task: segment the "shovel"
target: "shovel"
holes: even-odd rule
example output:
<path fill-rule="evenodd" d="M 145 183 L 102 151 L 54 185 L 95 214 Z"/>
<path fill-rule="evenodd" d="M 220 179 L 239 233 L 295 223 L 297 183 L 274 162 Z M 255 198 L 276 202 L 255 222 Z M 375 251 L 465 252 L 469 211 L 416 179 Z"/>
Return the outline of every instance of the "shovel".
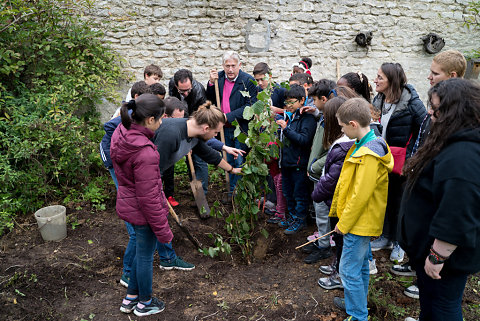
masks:
<path fill-rule="evenodd" d="M 218 108 L 221 108 L 220 103 L 219 87 L 218 83 L 218 79 L 215 79 L 215 89 L 217 105 Z M 231 175 L 227 172 L 225 172 L 226 186 L 227 192 L 231 191 L 230 190 L 230 179 L 229 175 Z M 220 135 L 221 141 L 224 145 L 225 143 L 225 139 L 223 127 L 220 132 Z M 226 151 L 222 151 L 222 155 L 225 161 L 227 161 Z"/>
<path fill-rule="evenodd" d="M 191 153 L 188 153 L 187 156 L 190 169 L 192 177 L 192 181 L 190 183 L 191 188 L 194 195 L 194 198 L 199 212 L 200 218 L 205 219 L 210 217 L 210 210 L 202 185 L 201 181 L 197 180 L 196 177 L 192 159 Z"/>
<path fill-rule="evenodd" d="M 190 232 L 180 221 L 178 217 L 175 212 L 167 200 L 167 204 L 169 208 L 169 211 L 171 215 L 177 224 L 180 228 L 185 234 L 190 241 L 194 244 L 197 249 L 201 249 L 202 248 L 201 245 L 197 239 L 192 236 Z"/>

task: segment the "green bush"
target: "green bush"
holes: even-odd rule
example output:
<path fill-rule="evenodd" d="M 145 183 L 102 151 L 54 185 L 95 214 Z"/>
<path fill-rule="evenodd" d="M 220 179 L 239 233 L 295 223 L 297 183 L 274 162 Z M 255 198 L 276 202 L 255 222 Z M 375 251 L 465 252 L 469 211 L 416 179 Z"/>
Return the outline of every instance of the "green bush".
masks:
<path fill-rule="evenodd" d="M 0 4 L 0 198 L 0 235 L 7 229 L 12 228 L 12 219 L 20 213 L 30 213 L 50 202 L 60 202 L 74 190 L 96 192 L 83 197 L 99 208 L 103 186 L 91 185 L 94 178 L 105 173 L 98 155 L 98 144 L 104 134 L 94 105 L 104 98 L 111 100 L 115 98 L 115 87 L 123 76 L 118 59 L 118 54 L 104 44 L 102 31 L 103 27 L 82 16 L 82 12 L 89 12 L 89 0 L 42 0 L 32 1 L 10 0 Z"/>

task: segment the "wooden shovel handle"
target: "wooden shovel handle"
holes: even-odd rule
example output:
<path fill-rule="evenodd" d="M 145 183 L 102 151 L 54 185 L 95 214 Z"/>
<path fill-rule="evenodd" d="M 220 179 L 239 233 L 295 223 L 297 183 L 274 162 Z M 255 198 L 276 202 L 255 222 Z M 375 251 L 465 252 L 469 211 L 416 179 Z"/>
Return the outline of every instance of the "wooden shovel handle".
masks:
<path fill-rule="evenodd" d="M 296 247 L 295 249 L 298 249 L 303 247 L 320 239 L 333 233 L 335 231 L 333 230 L 323 235 L 308 242 Z"/>
<path fill-rule="evenodd" d="M 196 176 L 194 167 L 192 158 L 191 153 L 190 151 L 187 155 L 187 157 L 190 169 L 192 176 L 192 181 L 195 181 L 196 180 Z"/>
<path fill-rule="evenodd" d="M 220 108 L 221 108 L 220 102 L 219 87 L 218 83 L 218 79 L 215 79 L 215 90 L 217 107 Z M 226 181 L 227 191 L 230 187 L 228 186 L 230 186 L 229 173 L 225 172 Z M 221 128 L 220 135 L 221 141 L 224 145 L 225 143 L 225 139 L 223 127 Z M 225 160 L 227 160 L 227 156 L 225 151 L 222 151 L 222 155 Z"/>

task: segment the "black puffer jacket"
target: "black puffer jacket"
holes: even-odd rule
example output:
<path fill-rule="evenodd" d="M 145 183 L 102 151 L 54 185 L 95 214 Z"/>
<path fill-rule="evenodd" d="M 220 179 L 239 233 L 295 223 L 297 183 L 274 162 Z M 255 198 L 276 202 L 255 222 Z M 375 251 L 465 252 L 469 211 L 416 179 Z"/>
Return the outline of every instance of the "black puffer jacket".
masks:
<path fill-rule="evenodd" d="M 188 115 L 190 115 L 199 108 L 198 107 L 206 102 L 206 94 L 204 86 L 200 83 L 194 79 L 192 83 L 192 90 L 185 99 L 188 107 Z M 172 96 L 182 100 L 181 96 L 176 87 L 174 81 L 173 76 L 169 82 L 169 96 Z"/>
<path fill-rule="evenodd" d="M 400 100 L 397 102 L 396 107 L 386 127 L 386 141 L 390 146 L 405 147 L 411 135 L 412 137 L 408 146 L 406 155 L 410 155 L 418 134 L 419 128 L 423 120 L 427 113 L 426 109 L 413 86 L 407 84 L 403 90 Z M 385 97 L 383 94 L 377 94 L 372 103 L 375 106 L 379 109 L 383 109 Z"/>

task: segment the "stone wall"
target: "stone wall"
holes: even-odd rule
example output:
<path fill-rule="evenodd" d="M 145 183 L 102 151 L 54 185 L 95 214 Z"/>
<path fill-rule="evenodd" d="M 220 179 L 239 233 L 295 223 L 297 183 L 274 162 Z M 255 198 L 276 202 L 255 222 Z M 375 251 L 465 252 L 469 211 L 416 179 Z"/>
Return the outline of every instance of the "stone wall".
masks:
<path fill-rule="evenodd" d="M 424 100 L 430 83 L 426 79 L 433 54 L 427 54 L 423 49 L 421 37 L 431 32 L 436 33 L 446 40 L 444 49 L 457 49 L 464 52 L 480 46 L 480 31 L 468 31 L 462 24 L 467 0 L 400 0 L 396 1 L 350 0 L 303 1 L 297 0 L 267 0 L 261 1 L 243 0 L 235 1 L 213 0 L 188 1 L 182 0 L 114 0 L 97 2 L 94 14 L 97 18 L 113 20 L 116 30 L 108 31 L 106 39 L 125 59 L 125 68 L 134 73 L 135 79 L 142 79 L 144 67 L 151 63 L 159 65 L 164 72 L 163 84 L 167 85 L 169 79 L 178 68 L 192 69 L 195 78 L 205 84 L 208 79 L 208 70 L 213 67 L 221 68 L 221 55 L 228 50 L 235 50 L 241 54 L 244 71 L 251 73 L 255 64 L 264 61 L 271 66 L 275 80 L 286 80 L 290 75 L 292 65 L 306 55 L 313 60 L 312 74 L 314 79 L 327 78 L 334 79 L 347 72 L 360 70 L 367 75 L 372 85 L 378 69 L 382 62 L 398 62 L 403 65 L 410 83 L 416 87 Z M 371 45 L 366 48 L 359 47 L 353 40 L 359 31 L 370 31 L 374 33 Z M 109 106 L 107 115 L 114 106 Z"/>

